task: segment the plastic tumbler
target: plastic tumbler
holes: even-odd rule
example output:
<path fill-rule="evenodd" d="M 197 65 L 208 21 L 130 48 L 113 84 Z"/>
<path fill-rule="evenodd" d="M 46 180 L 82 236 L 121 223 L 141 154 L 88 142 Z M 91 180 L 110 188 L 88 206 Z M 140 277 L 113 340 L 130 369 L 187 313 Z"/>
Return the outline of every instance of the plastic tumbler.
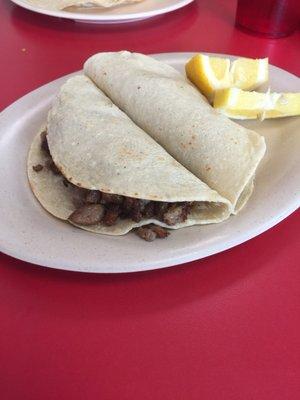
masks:
<path fill-rule="evenodd" d="M 237 4 L 236 19 L 236 26 L 240 28 L 245 29 L 250 32 L 273 38 L 277 38 L 287 36 L 294 32 L 299 21 L 300 0 L 238 0 Z"/>

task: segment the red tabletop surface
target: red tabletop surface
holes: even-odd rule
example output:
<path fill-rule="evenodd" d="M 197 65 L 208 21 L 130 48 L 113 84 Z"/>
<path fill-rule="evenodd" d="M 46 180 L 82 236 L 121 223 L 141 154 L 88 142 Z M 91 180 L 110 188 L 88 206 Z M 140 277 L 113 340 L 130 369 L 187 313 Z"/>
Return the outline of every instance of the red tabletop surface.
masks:
<path fill-rule="evenodd" d="M 65 272 L 38 267 L 0 254 L 0 399 L 5 400 L 67 399 L 136 400 L 229 400 L 295 400 L 300 398 L 300 243 L 299 239 L 300 215 L 299 210 L 274 228 L 254 239 L 230 250 L 203 260 L 153 272 L 118 275 L 100 275 Z M 149 53 L 187 51 L 207 51 L 255 57 L 269 56 L 270 62 L 295 74 L 300 74 L 300 32 L 280 40 L 262 39 L 234 29 L 235 0 L 202 0 L 168 15 L 138 23 L 112 26 L 93 26 L 34 14 L 2 0 L 0 6 L 1 89 L 0 104 L 1 109 L 26 93 L 56 78 L 79 69 L 86 58 L 97 51 L 126 49 Z"/>

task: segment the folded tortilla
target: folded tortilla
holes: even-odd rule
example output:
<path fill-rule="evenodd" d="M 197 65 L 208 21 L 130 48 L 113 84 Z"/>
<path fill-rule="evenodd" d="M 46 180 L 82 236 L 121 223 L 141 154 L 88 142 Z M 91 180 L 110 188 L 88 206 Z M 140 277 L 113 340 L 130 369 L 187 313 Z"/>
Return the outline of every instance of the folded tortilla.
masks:
<path fill-rule="evenodd" d="M 253 181 L 256 169 L 264 154 L 266 148 L 264 138 L 255 132 L 245 128 L 233 122 L 213 109 L 207 101 L 187 79 L 172 67 L 145 55 L 125 51 L 116 53 L 100 53 L 92 57 L 85 63 L 84 70 L 86 75 L 91 78 L 102 91 L 140 127 L 150 135 L 172 155 L 178 161 L 209 186 L 231 202 L 234 214 L 238 212 L 246 203 L 250 196 L 253 189 Z"/>
<path fill-rule="evenodd" d="M 209 187 L 180 164 L 147 134 L 138 127 L 99 90 L 90 79 L 84 76 L 77 76 L 68 80 L 62 87 L 48 115 L 47 132 L 47 139 L 52 159 L 63 175 L 56 176 L 46 168 L 37 172 L 32 168 L 38 164 L 45 165 L 47 155 L 42 151 L 40 135 L 35 138 L 30 150 L 28 160 L 28 176 L 31 187 L 35 195 L 45 209 L 58 218 L 66 221 L 75 208 L 72 198 L 77 187 L 146 200 L 166 202 L 195 202 L 186 222 L 171 226 L 155 219 L 143 220 L 137 223 L 129 219 L 119 220 L 116 225 L 108 227 L 100 223 L 93 226 L 79 226 L 93 232 L 117 235 L 125 234 L 133 228 L 151 223 L 173 229 L 191 225 L 221 222 L 230 216 L 230 203 Z M 66 187 L 62 182 L 64 178 L 73 184 Z"/>
<path fill-rule="evenodd" d="M 101 7 L 110 8 L 116 6 L 128 4 L 137 3 L 144 0 L 87 0 L 89 1 L 81 0 L 27 0 L 28 3 L 34 6 L 49 10 L 62 10 L 68 7 L 74 6 L 87 8 L 88 7 Z"/>

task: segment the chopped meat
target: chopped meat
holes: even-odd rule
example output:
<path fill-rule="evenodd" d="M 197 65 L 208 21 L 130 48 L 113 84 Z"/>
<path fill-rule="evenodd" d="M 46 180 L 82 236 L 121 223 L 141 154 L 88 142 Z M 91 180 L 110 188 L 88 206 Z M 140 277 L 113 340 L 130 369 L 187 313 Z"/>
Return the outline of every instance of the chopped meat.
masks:
<path fill-rule="evenodd" d="M 70 221 L 80 225 L 87 226 L 94 225 L 98 223 L 100 223 L 104 213 L 104 208 L 102 205 L 98 204 L 92 204 L 90 205 L 85 205 L 82 207 L 74 211 L 68 218 Z"/>
<path fill-rule="evenodd" d="M 171 205 L 168 209 L 163 215 L 163 222 L 164 222 L 169 225 L 174 225 L 186 221 L 189 210 L 187 204 L 188 203 L 179 204 L 181 203 L 178 204 L 174 203 L 176 204 Z"/>
<path fill-rule="evenodd" d="M 43 169 L 43 165 L 39 164 L 36 165 L 32 167 L 35 172 L 39 172 Z"/>
<path fill-rule="evenodd" d="M 125 197 L 124 200 L 122 207 L 123 211 L 122 214 L 123 218 L 125 216 L 132 219 L 136 222 L 139 222 L 142 218 L 141 209 L 141 205 L 139 200 L 134 198 L 129 197 Z"/>
<path fill-rule="evenodd" d="M 136 222 L 140 222 L 141 221 L 143 217 L 142 212 L 142 205 L 138 199 L 134 204 L 132 209 L 130 213 L 130 216 L 132 220 Z"/>
<path fill-rule="evenodd" d="M 137 201 L 138 200 L 130 197 L 125 197 L 124 200 L 123 204 L 123 208 L 124 212 L 129 214 L 130 213 L 132 209 L 135 205 Z"/>
<path fill-rule="evenodd" d="M 183 212 L 182 214 L 183 222 L 186 221 L 186 220 L 188 216 L 191 211 L 192 208 L 195 203 L 193 202 L 185 202 L 187 203 L 183 203 Z"/>
<path fill-rule="evenodd" d="M 169 203 L 165 202 L 155 202 L 155 216 L 159 219 L 161 220 L 162 219 L 164 214 L 167 210 L 169 206 Z"/>
<path fill-rule="evenodd" d="M 89 190 L 86 196 L 85 201 L 86 203 L 91 204 L 95 204 L 100 203 L 101 197 L 101 192 L 96 190 Z"/>
<path fill-rule="evenodd" d="M 108 203 L 117 204 L 122 204 L 123 200 L 123 196 L 114 194 L 104 193 L 102 191 L 101 203 L 104 204 L 110 204 Z"/>
<path fill-rule="evenodd" d="M 157 238 L 162 239 L 167 237 L 170 233 L 165 228 L 152 224 L 136 229 L 136 234 L 141 238 L 147 241 L 153 241 Z"/>
<path fill-rule="evenodd" d="M 82 207 L 86 205 L 84 198 L 80 196 L 75 195 L 74 197 L 73 195 L 72 202 L 73 204 L 77 209 Z"/>
<path fill-rule="evenodd" d="M 78 187 L 69 182 L 68 182 L 70 187 L 72 188 L 72 199 L 73 203 L 76 208 L 79 208 L 87 204 L 85 200 L 86 200 L 86 198 L 88 191 L 87 189 L 81 188 Z"/>
<path fill-rule="evenodd" d="M 154 232 L 155 232 L 158 238 L 162 239 L 167 237 L 168 235 L 169 237 L 170 232 L 166 229 L 160 226 L 152 224 L 151 224 L 146 227 L 148 227 Z"/>
<path fill-rule="evenodd" d="M 142 239 L 146 241 L 151 242 L 155 240 L 157 236 L 157 235 L 154 231 L 147 227 L 140 227 L 135 231 L 138 236 Z"/>
<path fill-rule="evenodd" d="M 148 203 L 150 204 L 150 201 L 146 200 L 141 200 L 129 197 L 124 197 L 124 199 L 123 203 L 121 207 L 121 212 L 120 217 L 123 218 L 129 218 L 135 221 L 136 222 L 140 222 L 143 217 L 144 219 L 144 213 L 143 215 L 144 210 Z"/>
<path fill-rule="evenodd" d="M 147 219 L 151 219 L 151 218 L 155 217 L 155 203 L 152 201 L 145 205 L 143 212 L 143 217 Z"/>
<path fill-rule="evenodd" d="M 54 173 L 54 175 L 59 175 L 61 174 L 59 170 L 55 164 L 52 159 L 46 161 L 46 167 Z"/>
<path fill-rule="evenodd" d="M 117 221 L 121 211 L 120 210 L 120 206 L 116 204 L 112 204 L 107 207 L 104 217 L 102 219 L 102 223 L 107 226 L 111 226 L 115 225 Z"/>
<path fill-rule="evenodd" d="M 141 210 L 144 212 L 146 206 L 152 202 L 149 200 L 144 200 L 140 199 L 139 201 L 141 206 Z"/>
<path fill-rule="evenodd" d="M 136 209 L 132 210 L 132 211 L 130 215 L 131 219 L 136 222 L 140 222 L 142 220 L 143 216 L 140 210 L 139 209 Z"/>
<path fill-rule="evenodd" d="M 41 138 L 41 147 L 44 152 L 48 155 L 50 155 L 50 152 L 47 139 L 47 131 L 43 131 L 40 136 Z"/>
<path fill-rule="evenodd" d="M 129 218 L 128 214 L 122 209 L 121 208 L 119 216 L 121 219 L 125 219 Z"/>

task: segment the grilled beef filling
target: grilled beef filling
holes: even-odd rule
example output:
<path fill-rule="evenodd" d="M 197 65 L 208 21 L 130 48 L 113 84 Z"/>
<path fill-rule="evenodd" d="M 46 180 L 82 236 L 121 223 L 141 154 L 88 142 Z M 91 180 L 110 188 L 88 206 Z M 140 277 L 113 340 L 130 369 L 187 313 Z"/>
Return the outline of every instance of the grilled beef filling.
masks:
<path fill-rule="evenodd" d="M 144 219 L 156 219 L 170 226 L 185 222 L 193 206 L 193 202 L 164 202 L 145 200 L 128 197 L 120 195 L 105 193 L 100 191 L 84 189 L 74 185 L 64 177 L 61 183 L 67 187 L 71 185 L 74 189 L 74 196 L 73 200 L 76 210 L 67 218 L 74 223 L 81 225 L 88 226 L 101 223 L 107 226 L 112 226 L 116 224 L 119 219 L 130 219 L 137 223 Z M 169 231 L 162 227 L 151 224 L 136 229 L 137 235 L 147 241 L 152 241 L 157 238 L 164 238 L 169 235 Z M 48 159 L 45 164 L 45 168 L 49 169 L 56 175 L 62 175 L 52 159 L 47 140 L 47 132 L 42 132 L 41 137 L 41 150 L 48 155 Z"/>

